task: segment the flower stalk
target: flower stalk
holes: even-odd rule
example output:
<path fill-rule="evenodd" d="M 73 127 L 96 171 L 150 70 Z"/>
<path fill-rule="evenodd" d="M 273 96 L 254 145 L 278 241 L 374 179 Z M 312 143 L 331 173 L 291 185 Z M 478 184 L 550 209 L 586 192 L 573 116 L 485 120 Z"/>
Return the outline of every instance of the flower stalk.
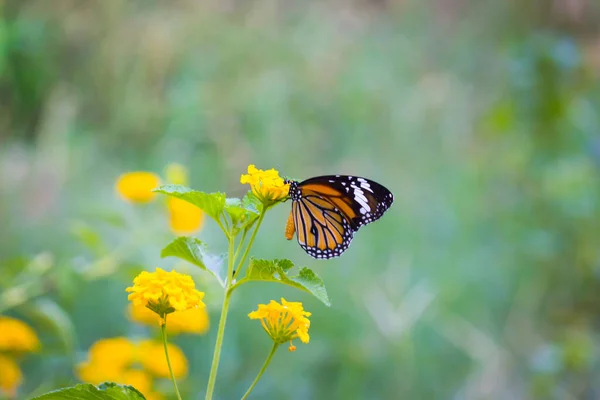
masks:
<path fill-rule="evenodd" d="M 279 344 L 275 342 L 274 341 L 272 348 L 263 365 L 261 369 L 252 383 L 242 398 L 242 400 L 243 400 L 247 399 L 251 392 L 254 388 L 264 373 L 271 361 L 275 353 L 279 346 Z"/>
<path fill-rule="evenodd" d="M 206 400 L 212 399 L 214 391 L 221 352 L 228 311 L 233 287 L 234 287 L 234 271 L 236 276 L 241 269 L 246 259 L 264 217 L 264 210 L 260 215 L 253 233 L 250 239 L 243 255 L 235 270 L 234 270 L 235 254 L 238 252 L 234 250 L 235 244 L 235 237 L 231 234 L 228 235 L 228 264 L 225 288 L 225 294 L 220 317 L 210 373 L 207 387 Z M 240 242 L 241 247 L 244 242 Z"/>
<path fill-rule="evenodd" d="M 175 390 L 178 400 L 182 400 L 174 374 L 172 369 L 168 351 L 167 341 L 166 324 L 166 314 L 164 317 L 163 323 L 161 323 L 161 330 L 164 348 L 166 359 L 170 374 Z"/>
<path fill-rule="evenodd" d="M 219 364 L 226 322 L 231 294 L 230 289 L 232 279 L 231 278 L 233 274 L 234 238 L 228 236 L 229 245 L 228 246 L 228 264 L 225 289 L 225 295 L 218 327 L 217 334 L 209 378 L 207 387 L 206 400 L 212 399 L 213 394 L 216 381 L 217 372 Z"/>
<path fill-rule="evenodd" d="M 259 228 L 264 218 L 265 213 L 264 209 L 260 214 L 255 228 L 249 240 L 248 244 L 235 272 L 233 278 L 239 274 L 240 270 L 247 258 L 251 247 L 252 247 L 255 238 L 257 234 Z"/>

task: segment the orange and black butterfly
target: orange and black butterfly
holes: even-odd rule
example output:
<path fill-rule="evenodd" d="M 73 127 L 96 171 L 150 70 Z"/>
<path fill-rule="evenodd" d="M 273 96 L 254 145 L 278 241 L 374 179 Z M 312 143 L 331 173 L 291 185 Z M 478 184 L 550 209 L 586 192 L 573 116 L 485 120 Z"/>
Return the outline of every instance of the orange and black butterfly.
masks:
<path fill-rule="evenodd" d="M 286 228 L 286 239 L 291 240 L 296 231 L 299 245 L 311 256 L 318 259 L 327 259 L 339 256 L 348 248 L 354 234 L 359 228 L 380 218 L 393 202 L 393 194 L 386 188 L 380 184 L 365 178 L 341 175 L 330 175 L 311 178 L 300 182 L 292 180 L 286 180 L 290 185 L 289 196 L 292 201 L 292 209 Z"/>

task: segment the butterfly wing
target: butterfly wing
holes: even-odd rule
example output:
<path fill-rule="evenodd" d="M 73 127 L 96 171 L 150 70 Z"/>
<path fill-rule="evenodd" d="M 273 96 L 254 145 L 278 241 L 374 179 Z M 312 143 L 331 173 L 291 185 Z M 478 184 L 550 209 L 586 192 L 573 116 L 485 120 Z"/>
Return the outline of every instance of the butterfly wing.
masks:
<path fill-rule="evenodd" d="M 303 196 L 310 194 L 321 196 L 331 202 L 350 221 L 352 228 L 356 231 L 362 226 L 377 220 L 387 211 L 393 202 L 393 194 L 381 184 L 365 178 L 343 175 L 330 175 L 311 178 L 297 184 Z"/>
<path fill-rule="evenodd" d="M 353 237 L 354 232 L 348 219 L 336 209 L 334 205 L 326 199 L 317 195 L 310 194 L 302 197 L 301 199 L 293 201 L 292 208 L 292 216 L 296 231 L 298 243 L 309 255 L 315 258 L 326 259 L 341 255 L 348 247 Z"/>
<path fill-rule="evenodd" d="M 291 182 L 290 195 L 293 201 L 292 208 L 292 214 L 293 222 L 297 231 L 297 238 L 300 245 L 310 256 L 317 258 L 331 258 L 341 255 L 348 247 L 353 237 L 354 232 L 364 225 L 379 219 L 393 202 L 393 195 L 387 188 L 373 181 L 364 178 L 340 175 L 332 175 L 311 178 L 302 182 Z M 288 239 L 294 236 L 292 232 Z"/>

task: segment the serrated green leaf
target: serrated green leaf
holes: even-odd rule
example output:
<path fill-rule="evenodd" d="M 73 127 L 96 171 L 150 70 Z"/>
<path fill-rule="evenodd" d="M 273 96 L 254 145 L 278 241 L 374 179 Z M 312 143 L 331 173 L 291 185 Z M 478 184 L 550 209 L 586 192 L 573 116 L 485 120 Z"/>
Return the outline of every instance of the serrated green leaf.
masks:
<path fill-rule="evenodd" d="M 242 205 L 248 210 L 254 211 L 255 213 L 260 214 L 263 210 L 264 206 L 260 200 L 250 191 L 247 193 L 242 200 Z"/>
<path fill-rule="evenodd" d="M 220 284 L 224 287 L 224 282 L 221 273 L 223 262 L 223 257 L 211 254 L 207 252 L 205 243 L 196 238 L 181 236 L 176 239 L 166 246 L 161 252 L 161 258 L 170 257 L 177 257 L 193 264 L 210 273 L 217 278 Z"/>
<path fill-rule="evenodd" d="M 308 291 L 321 301 L 328 306 L 331 306 L 323 280 L 310 269 L 306 267 L 302 267 L 297 275 L 288 277 L 289 281 L 293 282 L 295 285 L 299 285 L 303 288 Z M 286 283 L 291 285 L 288 281 Z"/>
<path fill-rule="evenodd" d="M 201 209 L 208 215 L 218 222 L 226 204 L 226 197 L 224 193 L 217 192 L 215 193 L 207 193 L 193 190 L 184 186 L 171 184 L 161 186 L 153 190 L 153 191 L 178 198 L 193 204 Z"/>
<path fill-rule="evenodd" d="M 227 198 L 226 201 L 225 210 L 229 215 L 234 225 L 238 225 L 239 221 L 243 219 L 247 212 L 243 206 L 241 200 L 237 198 Z"/>
<path fill-rule="evenodd" d="M 288 285 L 310 293 L 326 305 L 331 306 L 324 283 L 320 277 L 307 267 L 301 268 L 298 274 L 289 276 L 288 274 L 294 265 L 291 261 L 286 259 L 266 260 L 252 258 L 245 277 L 237 283 L 239 284 L 252 281 L 267 281 L 276 282 Z"/>
<path fill-rule="evenodd" d="M 79 384 L 71 387 L 65 388 L 50 392 L 34 398 L 31 400 L 120 400 L 145 400 L 144 395 L 133 387 L 128 385 L 119 385 L 111 382 L 102 384 L 97 387 L 90 384 Z"/>
<path fill-rule="evenodd" d="M 225 211 L 230 217 L 234 234 L 251 225 L 259 217 L 259 213 L 252 203 L 244 204 L 239 198 L 228 198 L 226 201 Z"/>

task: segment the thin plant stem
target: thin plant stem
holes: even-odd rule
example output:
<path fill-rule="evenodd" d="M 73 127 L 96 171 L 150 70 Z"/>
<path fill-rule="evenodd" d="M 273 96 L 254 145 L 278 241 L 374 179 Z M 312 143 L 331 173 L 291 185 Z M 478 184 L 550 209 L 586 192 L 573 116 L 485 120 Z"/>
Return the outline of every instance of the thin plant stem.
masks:
<path fill-rule="evenodd" d="M 165 314 L 163 323 L 161 324 L 161 328 L 162 336 L 164 347 L 167 363 L 172 381 L 175 389 L 178 400 L 181 400 L 181 396 L 178 387 L 171 365 L 169 356 L 168 351 L 167 341 L 166 324 L 166 316 Z"/>
<path fill-rule="evenodd" d="M 228 250 L 228 264 L 225 289 L 225 296 L 221 312 L 217 333 L 217 335 L 211 368 L 207 387 L 206 400 L 212 399 L 215 386 L 221 351 L 229 305 L 231 293 L 230 288 L 232 280 L 231 278 L 233 269 L 234 245 L 234 238 L 228 236 L 229 243 Z"/>
<path fill-rule="evenodd" d="M 248 229 L 244 229 L 242 236 L 238 244 L 238 247 L 235 252 L 234 257 L 234 264 L 236 260 L 237 262 L 237 259 L 241 249 L 242 249 L 245 239 L 247 235 Z"/>
<path fill-rule="evenodd" d="M 279 344 L 278 343 L 274 343 L 272 348 L 261 369 L 255 379 L 242 398 L 242 400 L 248 399 L 247 398 L 262 376 L 269 364 L 270 364 L 271 360 L 279 346 Z"/>
<path fill-rule="evenodd" d="M 225 287 L 225 295 L 220 317 L 210 373 L 207 388 L 205 399 L 211 400 L 214 392 L 224 335 L 231 294 L 232 294 L 231 288 L 233 284 L 234 277 L 233 275 L 236 252 L 234 251 L 235 243 L 235 237 L 231 231 L 227 235 L 229 244 L 228 249 L 228 264 Z M 238 274 L 246 259 L 264 217 L 266 210 L 263 210 L 260 215 L 255 228 L 250 239 L 236 270 L 236 275 Z M 238 245 L 242 246 L 243 242 Z"/>
<path fill-rule="evenodd" d="M 244 263 L 246 260 L 255 238 L 262 222 L 263 221 L 266 210 L 263 210 L 260 215 L 255 228 L 250 239 L 243 255 L 240 261 L 236 270 L 236 275 L 239 273 L 242 268 Z"/>

